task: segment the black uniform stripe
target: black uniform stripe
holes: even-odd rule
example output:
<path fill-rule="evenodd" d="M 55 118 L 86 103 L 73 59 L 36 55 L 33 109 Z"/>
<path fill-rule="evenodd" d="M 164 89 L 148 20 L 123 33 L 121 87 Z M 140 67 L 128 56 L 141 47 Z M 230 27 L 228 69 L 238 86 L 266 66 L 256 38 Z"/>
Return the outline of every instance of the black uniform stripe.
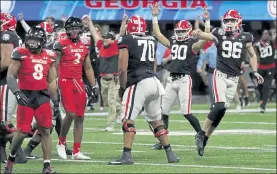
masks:
<path fill-rule="evenodd" d="M 133 110 L 134 104 L 135 96 L 137 85 L 138 84 L 134 85 L 134 89 L 133 90 L 131 103 L 129 111 L 128 119 L 132 118 L 131 117 L 132 112 Z"/>

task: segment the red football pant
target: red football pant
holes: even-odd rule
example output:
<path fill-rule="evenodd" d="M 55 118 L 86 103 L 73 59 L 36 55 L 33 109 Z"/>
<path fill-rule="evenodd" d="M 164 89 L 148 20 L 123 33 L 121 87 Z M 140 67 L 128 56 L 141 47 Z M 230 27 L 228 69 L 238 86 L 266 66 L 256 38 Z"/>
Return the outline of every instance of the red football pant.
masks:
<path fill-rule="evenodd" d="M 50 103 L 51 102 L 48 102 L 43 104 L 36 109 L 26 106 L 18 105 L 17 114 L 17 128 L 20 132 L 25 133 L 26 133 L 30 132 L 31 128 L 31 124 L 33 119 L 34 116 L 39 126 L 46 128 L 51 128 L 52 126 L 52 109 Z"/>
<path fill-rule="evenodd" d="M 61 96 L 61 100 L 64 108 L 66 112 L 71 112 L 76 114 L 76 116 L 84 116 L 85 109 L 86 105 L 86 95 L 85 86 L 82 79 L 59 79 L 59 85 Z"/>

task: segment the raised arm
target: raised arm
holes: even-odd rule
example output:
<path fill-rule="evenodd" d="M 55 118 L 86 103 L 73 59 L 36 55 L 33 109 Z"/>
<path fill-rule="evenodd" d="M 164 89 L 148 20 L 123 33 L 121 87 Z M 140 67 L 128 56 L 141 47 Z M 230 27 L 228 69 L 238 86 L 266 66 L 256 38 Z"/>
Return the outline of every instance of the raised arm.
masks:
<path fill-rule="evenodd" d="M 211 34 L 210 31 L 210 18 L 209 11 L 208 13 L 206 6 L 204 9 L 204 18 L 206 19 L 205 22 L 205 32 L 203 32 L 199 29 L 194 30 L 192 33 L 194 36 L 199 37 L 200 40 L 192 45 L 192 51 L 196 53 L 201 49 L 203 48 L 206 43 L 206 41 L 214 41 L 218 42 L 217 41 L 216 37 Z"/>
<path fill-rule="evenodd" d="M 18 16 L 19 16 L 19 20 L 21 24 L 25 31 L 26 32 L 28 32 L 30 30 L 30 26 L 27 24 L 23 18 L 23 13 L 19 13 Z"/>
<path fill-rule="evenodd" d="M 126 33 L 126 23 L 128 19 L 128 17 L 124 9 L 124 12 L 121 24 L 120 29 L 120 33 L 119 34 L 120 36 L 124 36 Z"/>
<path fill-rule="evenodd" d="M 170 48 L 170 41 L 161 33 L 158 23 L 159 6 L 160 5 L 156 2 L 152 7 L 152 16 L 153 32 L 154 34 L 160 43 L 164 45 L 165 47 Z"/>
<path fill-rule="evenodd" d="M 96 43 L 100 40 L 101 40 L 100 36 L 98 35 L 93 23 L 90 17 L 89 16 L 85 17 L 88 18 L 89 22 L 89 29 L 92 35 L 95 42 Z"/>

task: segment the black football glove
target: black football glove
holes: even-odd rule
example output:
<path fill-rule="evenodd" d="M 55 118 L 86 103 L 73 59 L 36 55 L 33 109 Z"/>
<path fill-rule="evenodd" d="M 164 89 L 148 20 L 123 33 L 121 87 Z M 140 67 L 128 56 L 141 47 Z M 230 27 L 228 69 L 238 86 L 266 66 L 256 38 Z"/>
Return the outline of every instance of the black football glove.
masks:
<path fill-rule="evenodd" d="M 124 93 L 126 89 L 120 87 L 119 92 L 118 90 L 118 95 L 121 100 L 122 100 Z"/>
<path fill-rule="evenodd" d="M 18 91 L 14 93 L 15 96 L 17 100 L 18 105 L 21 105 L 26 106 L 28 103 L 28 98 L 20 91 Z"/>
<path fill-rule="evenodd" d="M 53 119 L 51 120 L 55 120 L 61 116 L 61 114 L 59 108 L 59 102 L 56 100 L 51 101 L 53 102 Z"/>

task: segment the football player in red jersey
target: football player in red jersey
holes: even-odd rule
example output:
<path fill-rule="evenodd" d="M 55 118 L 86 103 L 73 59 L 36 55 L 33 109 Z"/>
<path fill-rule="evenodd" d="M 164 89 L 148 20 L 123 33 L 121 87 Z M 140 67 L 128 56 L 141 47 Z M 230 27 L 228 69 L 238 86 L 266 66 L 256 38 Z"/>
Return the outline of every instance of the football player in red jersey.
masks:
<path fill-rule="evenodd" d="M 81 19 L 74 17 L 69 17 L 65 23 L 65 27 L 67 38 L 61 39 L 54 44 L 54 50 L 56 50 L 59 66 L 59 82 L 58 82 L 61 94 L 61 100 L 63 105 L 66 112 L 66 117 L 62 120 L 61 132 L 59 137 L 59 141 L 57 145 L 57 151 L 59 156 L 63 159 L 67 159 L 65 148 L 66 138 L 72 122 L 74 119 L 74 141 L 73 148 L 72 159 L 85 160 L 91 159 L 80 152 L 81 142 L 83 133 L 83 129 L 84 113 L 86 105 L 86 95 L 85 86 L 82 79 L 82 68 L 84 65 L 84 69 L 89 82 L 92 87 L 92 95 L 97 96 L 98 94 L 98 90 L 95 86 L 94 72 L 92 68 L 90 59 L 88 55 L 88 48 L 81 42 L 80 37 L 82 30 L 83 25 Z"/>
<path fill-rule="evenodd" d="M 55 64 L 54 64 L 56 56 L 55 52 L 48 50 L 42 48 L 46 41 L 46 32 L 41 28 L 32 28 L 26 35 L 25 47 L 20 47 L 13 50 L 12 55 L 12 61 L 9 67 L 7 77 L 7 82 L 8 86 L 17 99 L 18 106 L 17 113 L 17 132 L 13 139 L 10 149 L 10 154 L 5 166 L 4 173 L 12 173 L 12 169 L 16 154 L 17 149 L 20 147 L 24 139 L 24 134 L 29 132 L 32 126 L 30 126 L 34 116 L 38 124 L 38 128 L 41 134 L 42 140 L 41 144 L 42 146 L 44 161 L 44 165 L 42 173 L 56 173 L 50 168 L 51 151 L 52 141 L 51 143 L 50 129 L 52 126 L 52 109 L 50 103 L 50 95 L 54 104 L 57 100 L 56 71 Z M 16 77 L 18 77 L 18 82 L 17 84 Z"/>

